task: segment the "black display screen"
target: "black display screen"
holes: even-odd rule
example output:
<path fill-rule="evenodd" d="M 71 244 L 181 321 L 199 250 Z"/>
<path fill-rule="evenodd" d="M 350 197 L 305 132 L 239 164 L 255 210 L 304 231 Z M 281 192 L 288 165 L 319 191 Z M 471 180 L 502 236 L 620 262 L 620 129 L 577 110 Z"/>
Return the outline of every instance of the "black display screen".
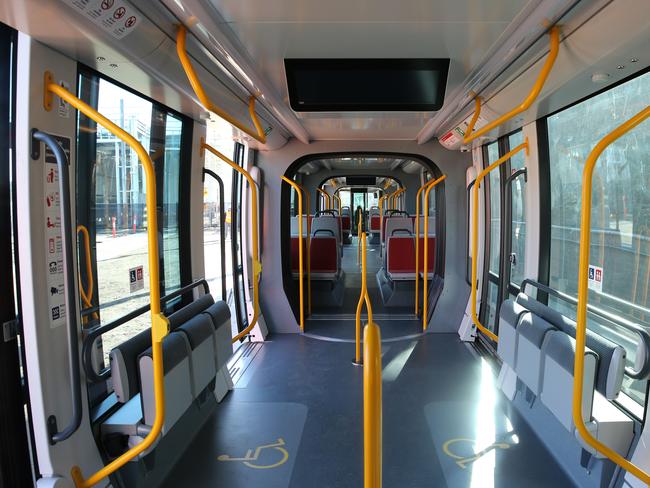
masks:
<path fill-rule="evenodd" d="M 372 186 L 376 185 L 376 177 L 372 176 L 373 177 L 363 176 L 346 176 L 346 185 L 365 186 Z"/>
<path fill-rule="evenodd" d="M 285 59 L 285 65 L 291 106 L 293 110 L 301 112 L 316 111 L 436 111 L 442 107 L 446 87 L 449 59 Z"/>

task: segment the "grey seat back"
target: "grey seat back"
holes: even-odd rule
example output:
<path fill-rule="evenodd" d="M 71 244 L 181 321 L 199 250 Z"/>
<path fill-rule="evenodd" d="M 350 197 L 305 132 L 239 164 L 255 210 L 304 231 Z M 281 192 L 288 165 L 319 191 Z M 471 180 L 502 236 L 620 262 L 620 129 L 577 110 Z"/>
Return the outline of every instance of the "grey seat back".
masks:
<path fill-rule="evenodd" d="M 141 332 L 113 348 L 109 355 L 109 359 L 113 386 L 117 399 L 121 403 L 126 403 L 137 394 L 140 390 L 138 371 L 138 359 L 141 353 L 151 346 L 151 334 L 150 329 Z"/>
<path fill-rule="evenodd" d="M 543 376 L 543 364 L 542 347 L 546 334 L 555 329 L 553 325 L 540 317 L 529 312 L 523 313 L 516 330 L 517 337 L 515 367 L 515 371 L 519 377 L 536 396 L 540 393 Z"/>
<path fill-rule="evenodd" d="M 216 357 L 216 370 L 218 371 L 226 365 L 233 353 L 231 341 L 232 337 L 231 326 L 231 316 L 229 306 L 223 301 L 218 301 L 203 313 L 210 315 L 214 328 L 214 333 Z"/>
<path fill-rule="evenodd" d="M 502 361 L 507 364 L 514 370 L 516 366 L 517 344 L 517 327 L 521 317 L 527 310 L 521 305 L 511 299 L 509 299 L 502 303 L 500 310 L 499 323 L 499 340 L 497 346 L 497 352 Z"/>
<path fill-rule="evenodd" d="M 191 359 L 190 363 L 192 379 L 193 394 L 196 398 L 212 381 L 216 375 L 216 349 L 214 337 L 214 327 L 211 319 L 209 315 L 205 313 L 200 313 L 178 327 L 176 330 L 185 334 L 191 349 Z"/>
<path fill-rule="evenodd" d="M 177 311 L 169 315 L 168 318 L 170 326 L 170 330 L 173 330 L 190 319 L 206 309 L 214 303 L 214 300 L 211 294 L 204 294 L 199 297 Z"/>
<path fill-rule="evenodd" d="M 331 231 L 336 238 L 339 246 L 341 245 L 340 220 L 338 217 L 327 216 L 322 216 L 316 217 L 312 220 L 311 231 L 313 236 L 316 232 L 320 230 L 324 230 Z"/>
<path fill-rule="evenodd" d="M 402 216 L 397 216 L 395 217 L 389 217 L 384 219 L 385 233 L 385 239 L 391 236 L 393 231 L 399 229 L 403 229 L 413 233 L 413 222 L 411 218 Z"/>

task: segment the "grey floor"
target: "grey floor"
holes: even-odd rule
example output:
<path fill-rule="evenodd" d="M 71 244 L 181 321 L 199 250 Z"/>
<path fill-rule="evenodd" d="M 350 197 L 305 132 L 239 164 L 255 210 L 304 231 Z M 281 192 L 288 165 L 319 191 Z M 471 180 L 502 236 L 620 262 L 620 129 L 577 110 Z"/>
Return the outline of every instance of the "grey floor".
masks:
<path fill-rule="evenodd" d="M 258 352 L 231 392 L 221 404 L 174 469 L 164 486 L 251 488 L 359 487 L 363 486 L 362 405 L 362 369 L 351 364 L 354 344 L 320 340 L 295 334 L 275 336 L 257 348 Z M 385 487 L 568 487 L 573 485 L 523 420 L 510 410 L 494 385 L 495 375 L 488 362 L 481 359 L 454 334 L 425 334 L 419 338 L 383 343 L 383 479 Z"/>

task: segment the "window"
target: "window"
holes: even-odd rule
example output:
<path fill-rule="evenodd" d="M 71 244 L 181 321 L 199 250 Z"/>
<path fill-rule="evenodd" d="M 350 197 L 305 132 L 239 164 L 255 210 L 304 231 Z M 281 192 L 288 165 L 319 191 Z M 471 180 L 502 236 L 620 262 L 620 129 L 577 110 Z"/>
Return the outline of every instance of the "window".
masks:
<path fill-rule="evenodd" d="M 89 230 L 95 288 L 93 292 L 93 306 L 98 306 L 100 323 L 105 324 L 115 320 L 140 307 L 149 303 L 149 270 L 147 246 L 147 234 L 146 183 L 144 169 L 135 151 L 102 127 L 80 114 L 79 127 L 77 182 L 77 221 Z M 80 96 L 109 119 L 135 137 L 151 155 L 155 170 L 159 233 L 159 255 L 161 296 L 182 287 L 180 252 L 181 152 L 183 146 L 185 122 L 180 117 L 170 113 L 165 108 L 95 75 L 83 73 L 80 78 Z M 150 314 L 146 313 L 102 336 L 105 365 L 108 354 L 113 347 L 150 326 Z M 86 283 L 85 266 L 81 266 L 82 280 Z"/>
<path fill-rule="evenodd" d="M 591 304 L 650 328 L 650 123 L 645 122 L 612 144 L 600 157 L 593 180 L 593 192 L 590 264 L 595 266 L 594 280 L 590 282 L 589 300 Z M 549 146 L 551 192 L 551 235 L 549 285 L 572 296 L 577 296 L 577 284 L 582 171 L 588 154 L 603 136 L 645 107 L 650 93 L 650 72 L 638 77 L 547 118 Z M 633 364 L 635 357 L 635 340 L 627 331 L 590 315 L 588 327 L 626 347 L 628 361 Z M 645 403 L 646 382 L 636 382 L 625 378 L 624 391 L 639 403 Z M 575 308 L 553 300 L 553 306 L 575 317 Z"/>
<path fill-rule="evenodd" d="M 493 332 L 496 327 L 496 320 L 498 305 L 498 286 L 500 247 L 501 212 L 500 197 L 500 168 L 490 172 L 484 180 L 486 191 L 486 201 L 489 212 L 487 212 L 489 225 L 486 230 L 488 235 L 486 242 L 490 242 L 486 256 L 486 262 L 489 263 L 485 290 L 482 302 L 484 306 L 482 312 L 484 325 Z M 484 154 L 485 168 L 499 159 L 499 149 L 497 141 L 486 146 Z"/>
<path fill-rule="evenodd" d="M 518 288 L 524 279 L 525 263 L 526 217 L 525 214 L 525 188 L 526 184 L 523 175 L 513 179 L 510 185 L 511 222 L 511 256 L 506 256 L 510 263 L 510 282 Z M 510 164 L 511 174 L 525 167 L 525 153 L 520 151 L 510 159 L 509 164 Z M 508 137 L 509 148 L 513 149 L 524 142 L 523 131 L 518 131 Z"/>
<path fill-rule="evenodd" d="M 225 252 L 226 294 L 222 299 L 228 304 L 231 312 L 232 332 L 238 331 L 237 318 L 234 300 L 233 261 L 232 257 L 233 215 L 232 195 L 233 177 L 233 169 L 217 157 L 207 153 L 205 164 L 206 169 L 213 171 L 220 179 L 223 185 L 223 195 L 220 195 L 220 186 L 217 180 L 209 175 L 205 175 L 204 190 L 204 255 L 205 277 L 209 284 L 211 292 L 216 298 L 220 295 L 222 274 L 221 240 L 225 240 Z M 232 127 L 226 122 L 219 118 L 208 120 L 206 139 L 207 143 L 211 145 L 228 157 L 232 157 L 235 146 L 232 135 Z M 225 225 L 223 230 L 220 225 L 220 213 L 223 209 Z M 224 202 L 224 209 L 219 208 L 221 197 Z"/>

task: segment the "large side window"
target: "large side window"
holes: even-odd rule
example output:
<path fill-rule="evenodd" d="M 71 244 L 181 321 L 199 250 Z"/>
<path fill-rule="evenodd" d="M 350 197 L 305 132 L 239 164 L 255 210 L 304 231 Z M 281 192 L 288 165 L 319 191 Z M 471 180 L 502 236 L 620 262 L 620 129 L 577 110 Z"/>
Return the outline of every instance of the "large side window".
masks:
<path fill-rule="evenodd" d="M 512 179 L 506 191 L 510 190 L 510 213 L 511 219 L 510 234 L 510 256 L 505 257 L 508 261 L 510 272 L 510 283 L 519 288 L 524 278 L 525 266 L 525 250 L 526 230 L 525 211 L 526 185 L 524 177 L 519 176 Z M 525 153 L 520 151 L 510 159 L 510 179 L 517 171 L 525 168 Z M 522 130 L 508 136 L 508 143 L 510 149 L 517 147 L 524 142 L 524 138 Z"/>
<path fill-rule="evenodd" d="M 481 313 L 483 322 L 488 329 L 494 331 L 496 326 L 496 316 L 498 305 L 498 286 L 500 247 L 500 236 L 501 222 L 500 211 L 501 207 L 500 190 L 500 167 L 489 173 L 484 182 L 486 193 L 486 223 L 486 234 L 488 245 L 486 249 L 486 261 L 489 265 L 487 271 L 484 275 L 487 279 L 484 283 L 488 286 L 484 288 Z M 499 157 L 498 143 L 494 142 L 484 147 L 484 168 L 496 161 Z"/>
<path fill-rule="evenodd" d="M 608 148 L 600 157 L 593 180 L 593 197 L 590 259 L 589 303 L 631 321 L 650 328 L 650 124 L 646 122 L 622 137 Z M 645 107 L 650 93 L 650 73 L 640 76 L 549 117 L 547 121 L 549 145 L 551 207 L 550 211 L 551 233 L 549 284 L 556 289 L 573 296 L 577 296 L 581 182 L 584 163 L 591 150 L 604 135 Z M 635 340 L 625 329 L 590 314 L 588 327 L 626 347 L 628 361 L 633 364 L 635 359 Z M 623 391 L 639 403 L 645 402 L 646 384 L 626 378 Z M 575 308 L 550 298 L 554 306 L 575 317 Z"/>
<path fill-rule="evenodd" d="M 94 318 L 105 324 L 119 318 L 149 302 L 149 270 L 147 252 L 147 236 L 148 216 L 145 203 L 146 193 L 145 173 L 136 153 L 126 144 L 81 114 L 79 120 L 79 159 L 77 171 L 77 222 L 88 228 L 94 287 L 92 291 L 92 307 L 85 303 L 83 308 L 94 308 L 98 314 L 88 314 L 84 322 L 87 326 L 95 322 L 87 320 Z M 109 119 L 135 137 L 150 154 L 155 170 L 159 235 L 160 286 L 162 295 L 172 292 L 182 286 L 182 262 L 180 252 L 181 160 L 181 153 L 186 136 L 184 119 L 161 106 L 94 74 L 83 72 L 80 78 L 80 96 Z M 151 325 L 148 312 L 102 336 L 105 362 L 111 348 Z M 89 283 L 84 259 L 81 259 L 82 284 Z M 85 255 L 83 239 L 80 239 L 80 257 Z"/>

